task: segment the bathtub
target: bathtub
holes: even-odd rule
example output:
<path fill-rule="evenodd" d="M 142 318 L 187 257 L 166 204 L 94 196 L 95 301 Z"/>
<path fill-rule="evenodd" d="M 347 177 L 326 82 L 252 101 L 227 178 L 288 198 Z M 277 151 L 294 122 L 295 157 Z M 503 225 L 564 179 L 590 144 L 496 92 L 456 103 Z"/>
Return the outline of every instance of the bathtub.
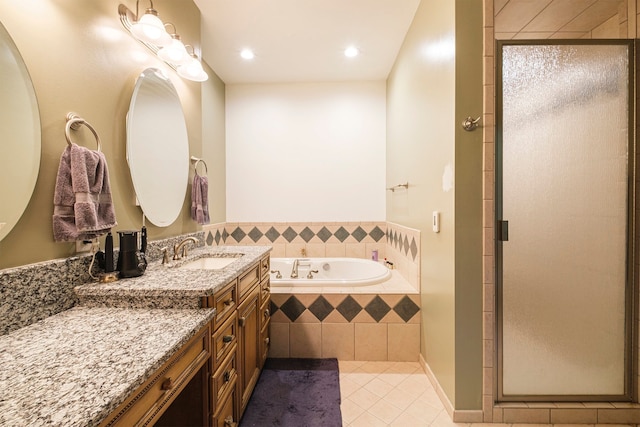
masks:
<path fill-rule="evenodd" d="M 392 275 L 391 271 L 381 263 L 365 259 L 353 258 L 271 258 L 271 267 L 270 282 L 273 287 L 283 286 L 292 287 L 317 286 L 330 287 L 355 287 L 373 285 L 384 282 L 390 279 Z M 298 278 L 290 278 L 295 259 L 298 259 Z M 311 271 L 312 278 L 307 277 Z M 278 271 L 282 277 L 278 278 Z"/>

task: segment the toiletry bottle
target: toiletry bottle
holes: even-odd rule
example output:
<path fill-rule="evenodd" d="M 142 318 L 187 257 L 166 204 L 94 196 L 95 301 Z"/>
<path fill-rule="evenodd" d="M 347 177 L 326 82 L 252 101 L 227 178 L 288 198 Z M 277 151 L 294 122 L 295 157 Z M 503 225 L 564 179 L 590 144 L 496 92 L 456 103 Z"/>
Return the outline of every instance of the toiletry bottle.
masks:
<path fill-rule="evenodd" d="M 373 250 L 372 251 L 372 256 L 371 258 L 372 260 L 377 262 L 378 260 L 378 251 L 379 250 L 375 249 Z"/>
<path fill-rule="evenodd" d="M 114 271 L 113 244 L 113 237 L 110 231 L 108 233 L 105 240 L 105 273 L 109 273 Z"/>

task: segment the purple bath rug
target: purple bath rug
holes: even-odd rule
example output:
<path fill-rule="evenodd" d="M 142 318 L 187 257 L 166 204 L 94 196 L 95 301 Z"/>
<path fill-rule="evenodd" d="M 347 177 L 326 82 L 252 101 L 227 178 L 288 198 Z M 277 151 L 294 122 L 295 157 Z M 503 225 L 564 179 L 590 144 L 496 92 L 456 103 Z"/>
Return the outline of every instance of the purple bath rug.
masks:
<path fill-rule="evenodd" d="M 342 420 L 340 405 L 340 394 L 338 360 L 334 359 L 268 358 L 240 423 L 240 427 L 342 427 Z"/>

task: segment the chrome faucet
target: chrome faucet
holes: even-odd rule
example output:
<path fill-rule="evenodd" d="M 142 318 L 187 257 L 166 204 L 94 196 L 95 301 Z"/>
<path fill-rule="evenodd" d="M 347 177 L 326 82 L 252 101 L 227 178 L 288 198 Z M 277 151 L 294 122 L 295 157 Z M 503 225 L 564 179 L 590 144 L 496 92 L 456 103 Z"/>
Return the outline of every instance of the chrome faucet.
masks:
<path fill-rule="evenodd" d="M 186 244 L 191 241 L 192 242 L 197 245 L 200 242 L 197 238 L 190 236 L 181 241 L 179 244 L 174 245 L 174 251 L 173 260 L 178 260 L 182 258 L 187 256 L 187 248 Z M 182 254 L 179 254 L 180 250 L 182 250 Z"/>
<path fill-rule="evenodd" d="M 298 268 L 299 260 L 297 259 L 295 259 L 293 265 L 293 266 L 290 277 L 296 279 L 294 278 L 298 278 Z"/>

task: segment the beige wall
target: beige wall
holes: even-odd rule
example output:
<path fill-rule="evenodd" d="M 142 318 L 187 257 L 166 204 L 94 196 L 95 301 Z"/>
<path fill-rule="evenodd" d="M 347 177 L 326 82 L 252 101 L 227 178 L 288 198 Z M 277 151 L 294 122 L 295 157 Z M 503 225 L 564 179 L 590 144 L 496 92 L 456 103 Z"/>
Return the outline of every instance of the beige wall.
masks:
<path fill-rule="evenodd" d="M 421 353 L 455 409 L 480 409 L 482 391 L 482 339 L 481 260 L 482 219 L 481 132 L 466 133 L 460 130 L 460 124 L 467 115 L 480 116 L 482 109 L 482 51 L 482 4 L 468 0 L 449 2 L 422 0 L 388 81 L 387 146 L 387 185 L 409 181 L 408 191 L 389 193 L 387 197 L 387 220 L 421 230 L 422 263 L 421 268 L 422 303 L 423 308 Z M 440 211 L 441 232 L 435 234 L 431 229 L 432 211 Z"/>
<path fill-rule="evenodd" d="M 142 212 L 134 203 L 134 194 L 125 155 L 125 118 L 136 77 L 146 67 L 164 68 L 177 90 L 185 112 L 191 155 L 201 156 L 203 142 L 201 96 L 201 86 L 207 87 L 213 98 L 223 96 L 224 85 L 210 72 L 210 81 L 203 84 L 185 81 L 131 37 L 121 25 L 117 10 L 120 1 L 110 0 L 93 1 L 71 0 L 63 2 L 48 0 L 39 2 L 0 2 L 0 20 L 11 35 L 21 53 L 32 78 L 39 104 L 42 129 L 42 154 L 39 177 L 30 203 L 18 224 L 0 244 L 0 268 L 8 267 L 74 255 L 76 246 L 72 243 L 57 243 L 53 242 L 51 221 L 55 180 L 60 156 L 65 147 L 64 127 L 66 113 L 73 111 L 86 119 L 99 133 L 108 163 L 118 225 L 116 230 L 137 229 L 142 225 Z M 156 0 L 154 4 L 162 19 L 174 23 L 184 42 L 198 47 L 200 36 L 200 14 L 193 1 Z M 175 223 L 163 229 L 147 224 L 151 240 L 199 230 L 198 224 L 190 220 L 188 206 L 190 198 L 186 196 L 182 212 Z M 94 146 L 95 142 L 89 131 L 81 130 L 74 134 L 74 141 L 81 145 Z M 219 145 L 224 143 L 220 133 L 206 130 L 207 140 Z M 223 123 L 220 110 L 213 108 L 207 112 L 216 116 L 216 122 Z M 135 9 L 135 1 L 123 2 L 131 9 Z M 223 193 L 214 197 L 225 198 Z"/>

